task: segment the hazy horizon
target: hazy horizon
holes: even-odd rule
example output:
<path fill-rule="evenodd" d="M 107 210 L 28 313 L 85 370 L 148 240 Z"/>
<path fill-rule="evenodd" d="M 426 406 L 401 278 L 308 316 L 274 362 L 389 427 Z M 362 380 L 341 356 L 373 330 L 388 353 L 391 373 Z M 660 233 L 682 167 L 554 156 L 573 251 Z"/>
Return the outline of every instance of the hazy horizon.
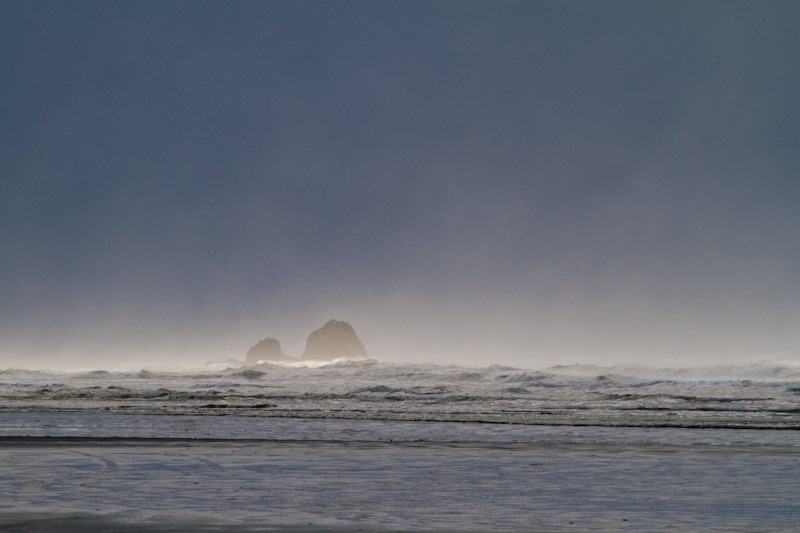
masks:
<path fill-rule="evenodd" d="M 277 337 L 289 355 L 301 354 L 307 335 L 332 317 L 351 323 L 372 357 L 384 361 L 474 365 L 505 364 L 529 368 L 572 363 L 672 366 L 780 361 L 800 363 L 800 117 L 800 6 L 788 3 L 706 2 L 344 2 L 56 3 L 35 1 L 0 5 L 0 280 L 0 368 L 63 366 L 112 368 L 157 362 L 189 364 L 244 357 L 248 348 L 264 337 Z"/>

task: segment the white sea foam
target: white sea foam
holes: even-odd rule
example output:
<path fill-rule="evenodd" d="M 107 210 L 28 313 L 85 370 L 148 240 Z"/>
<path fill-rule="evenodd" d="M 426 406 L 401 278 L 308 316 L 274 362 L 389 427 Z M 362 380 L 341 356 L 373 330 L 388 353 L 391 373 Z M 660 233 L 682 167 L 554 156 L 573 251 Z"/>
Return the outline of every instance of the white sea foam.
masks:
<path fill-rule="evenodd" d="M 185 371 L 122 371 L 84 370 L 70 372 L 8 369 L 0 372 L 0 411 L 93 411 L 149 414 L 224 415 L 275 417 L 482 422 L 536 425 L 581 425 L 659 427 L 706 427 L 800 429 L 800 368 L 786 365 L 759 365 L 666 369 L 637 366 L 558 366 L 538 371 L 499 366 L 472 368 L 453 366 L 389 364 L 371 360 L 314 366 L 264 364 Z"/>

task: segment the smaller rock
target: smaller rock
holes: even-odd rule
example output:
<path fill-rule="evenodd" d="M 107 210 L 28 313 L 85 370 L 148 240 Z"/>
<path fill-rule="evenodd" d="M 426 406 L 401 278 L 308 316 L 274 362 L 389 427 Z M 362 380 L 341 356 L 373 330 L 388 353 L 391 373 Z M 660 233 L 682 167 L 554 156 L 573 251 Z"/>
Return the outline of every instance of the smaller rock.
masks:
<path fill-rule="evenodd" d="M 260 341 L 249 349 L 246 356 L 245 365 L 252 365 L 261 362 L 279 363 L 297 361 L 297 359 L 283 353 L 278 340 L 274 338 L 267 338 Z"/>

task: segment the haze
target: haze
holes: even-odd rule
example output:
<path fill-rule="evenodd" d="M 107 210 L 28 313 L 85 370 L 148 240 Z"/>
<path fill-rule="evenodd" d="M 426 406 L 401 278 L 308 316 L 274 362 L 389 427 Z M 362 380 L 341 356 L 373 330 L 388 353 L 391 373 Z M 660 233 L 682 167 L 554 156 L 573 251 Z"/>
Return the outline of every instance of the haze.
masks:
<path fill-rule="evenodd" d="M 800 4 L 788 2 L 32 2 L 4 2 L 0 8 L 0 279 L 0 367 L 85 366 L 110 367 L 243 358 L 248 347 L 266 336 L 278 337 L 290 355 L 300 355 L 307 334 L 332 317 L 352 323 L 371 356 L 381 360 L 535 367 L 575 363 L 711 364 L 771 360 L 800 362 L 800 208 Z"/>

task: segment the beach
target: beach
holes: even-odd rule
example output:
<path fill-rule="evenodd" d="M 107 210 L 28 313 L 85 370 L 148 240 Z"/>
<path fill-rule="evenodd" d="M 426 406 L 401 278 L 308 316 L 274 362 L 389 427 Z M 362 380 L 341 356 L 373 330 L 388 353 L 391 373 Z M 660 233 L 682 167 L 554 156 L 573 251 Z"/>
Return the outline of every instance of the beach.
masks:
<path fill-rule="evenodd" d="M 180 371 L 34 371 L 7 369 L 0 376 L 0 531 L 555 531 L 796 531 L 800 510 L 800 371 L 792 366 L 753 366 L 701 369 L 656 369 L 644 367 L 559 367 L 538 371 L 495 366 L 480 368 L 427 365 L 402 365 L 365 361 L 310 368 L 273 365 Z"/>
<path fill-rule="evenodd" d="M 800 509 L 800 457 L 795 446 L 750 443 L 708 444 L 699 439 L 682 444 L 661 444 L 654 428 L 648 441 L 629 439 L 601 442 L 590 427 L 557 436 L 533 429 L 527 442 L 505 432 L 502 425 L 392 422 L 344 421 L 354 437 L 333 439 L 307 437 L 329 433 L 331 429 L 308 427 L 338 421 L 278 420 L 283 438 L 213 437 L 149 437 L 90 436 L 84 430 L 73 436 L 6 436 L 0 439 L 0 492 L 3 504 L 0 520 L 1 531 L 226 531 L 523 530 L 628 531 L 691 530 L 789 531 L 796 528 Z M 104 423 L 101 414 L 48 414 L 50 421 L 69 428 L 80 417 L 88 427 Z M 245 427 L 256 423 L 253 419 L 227 417 L 226 422 Z M 413 435 L 416 425 L 424 438 L 409 440 L 391 438 L 398 433 Z M 174 426 L 169 417 L 138 417 L 153 419 L 164 428 Z M 126 415 L 106 415 L 124 426 Z M 269 427 L 269 418 L 257 422 Z M 298 427 L 292 440 L 291 425 Z M 204 418 L 212 426 L 214 417 Z"/>

